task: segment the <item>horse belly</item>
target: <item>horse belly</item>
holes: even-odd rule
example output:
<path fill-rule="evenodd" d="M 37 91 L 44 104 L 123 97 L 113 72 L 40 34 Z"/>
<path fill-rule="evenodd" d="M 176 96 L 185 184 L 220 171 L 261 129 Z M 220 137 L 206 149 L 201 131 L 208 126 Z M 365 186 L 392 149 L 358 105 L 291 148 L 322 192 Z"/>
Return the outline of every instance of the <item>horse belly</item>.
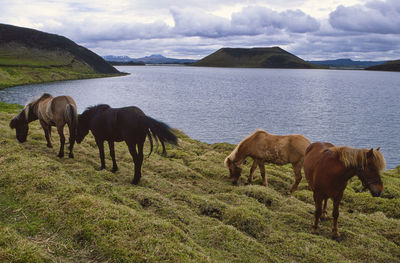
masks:
<path fill-rule="evenodd" d="M 288 163 L 288 161 L 287 157 L 283 155 L 277 150 L 273 151 L 266 151 L 265 154 L 265 160 L 266 162 L 275 164 L 279 165 L 283 165 Z"/>

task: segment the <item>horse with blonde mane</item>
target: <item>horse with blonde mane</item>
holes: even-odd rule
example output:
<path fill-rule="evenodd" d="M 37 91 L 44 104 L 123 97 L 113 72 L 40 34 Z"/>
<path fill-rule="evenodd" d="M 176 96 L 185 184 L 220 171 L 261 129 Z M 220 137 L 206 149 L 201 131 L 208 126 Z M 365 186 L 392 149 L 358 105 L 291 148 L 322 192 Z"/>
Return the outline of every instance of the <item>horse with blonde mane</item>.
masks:
<path fill-rule="evenodd" d="M 326 208 L 327 206 L 327 199 L 333 199 L 333 226 L 332 231 L 334 240 L 342 241 L 337 226 L 339 211 L 339 205 L 346 187 L 349 179 L 356 175 L 361 181 L 364 187 L 369 189 L 373 197 L 379 197 L 383 189 L 383 184 L 379 173 L 385 168 L 385 160 L 379 149 L 358 149 L 345 146 L 336 148 L 333 144 L 325 142 L 317 142 L 312 144 L 307 148 L 304 161 L 304 168 L 305 176 L 312 191 L 315 204 L 314 224 L 312 229 L 312 233 L 317 234 L 318 223 L 320 218 L 325 218 L 327 214 Z M 322 209 L 322 201 L 324 201 L 324 205 Z"/>
<path fill-rule="evenodd" d="M 60 158 L 64 156 L 65 137 L 63 131 L 65 124 L 68 124 L 69 130 L 69 157 L 73 159 L 73 148 L 77 131 L 78 120 L 77 107 L 75 102 L 70 96 L 62 96 L 54 97 L 47 93 L 45 93 L 28 103 L 20 113 L 10 121 L 10 128 L 16 129 L 16 136 L 18 141 L 22 143 L 26 141 L 29 128 L 28 123 L 39 119 L 41 125 L 45 133 L 47 143 L 47 147 L 52 148 L 51 137 L 51 127 L 56 125 L 60 140 L 60 149 L 58 155 Z"/>
<path fill-rule="evenodd" d="M 265 131 L 258 129 L 240 142 L 237 146 L 225 160 L 225 166 L 229 168 L 230 176 L 233 180 L 233 184 L 237 184 L 238 180 L 241 175 L 242 170 L 241 166 L 245 159 L 249 156 L 254 160 L 248 179 L 248 183 L 251 183 L 252 179 L 252 175 L 256 168 L 259 167 L 263 181 L 263 185 L 266 186 L 267 182 L 265 174 L 264 162 L 280 165 L 291 163 L 294 171 L 295 181 L 291 188 L 291 192 L 295 191 L 302 178 L 301 171 L 302 170 L 305 151 L 311 142 L 307 138 L 300 134 L 283 136 L 270 134 Z"/>

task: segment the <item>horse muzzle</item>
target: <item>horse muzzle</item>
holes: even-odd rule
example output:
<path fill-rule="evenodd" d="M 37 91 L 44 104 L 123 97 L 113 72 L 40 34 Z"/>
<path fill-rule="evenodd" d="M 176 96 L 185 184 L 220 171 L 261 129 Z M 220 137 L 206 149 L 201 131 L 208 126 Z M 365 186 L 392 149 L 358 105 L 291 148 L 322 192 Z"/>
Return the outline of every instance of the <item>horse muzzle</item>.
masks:
<path fill-rule="evenodd" d="M 369 187 L 370 192 L 373 197 L 377 197 L 381 196 L 381 194 L 383 190 L 383 185 L 381 184 L 370 184 Z"/>

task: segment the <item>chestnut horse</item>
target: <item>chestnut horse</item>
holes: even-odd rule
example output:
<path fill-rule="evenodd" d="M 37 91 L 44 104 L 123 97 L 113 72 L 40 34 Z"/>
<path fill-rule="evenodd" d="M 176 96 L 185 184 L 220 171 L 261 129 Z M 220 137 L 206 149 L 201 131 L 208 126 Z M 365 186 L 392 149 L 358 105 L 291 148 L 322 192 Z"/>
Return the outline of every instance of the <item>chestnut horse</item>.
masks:
<path fill-rule="evenodd" d="M 349 179 L 356 175 L 361 181 L 364 187 L 369 189 L 373 197 L 380 196 L 383 189 L 380 173 L 385 167 L 385 160 L 383 156 L 379 151 L 380 148 L 375 149 L 356 149 L 345 146 L 336 148 L 333 144 L 325 142 L 317 142 L 312 144 L 307 148 L 304 161 L 304 168 L 305 176 L 312 191 L 315 204 L 315 218 L 312 233 L 317 234 L 318 223 L 321 216 L 326 217 L 327 198 L 333 199 L 333 226 L 332 230 L 333 234 L 333 238 L 338 241 L 342 240 L 338 231 L 337 224 L 339 213 L 339 205 L 346 187 Z M 324 206 L 322 210 L 322 201 L 324 201 Z"/>
<path fill-rule="evenodd" d="M 10 121 L 10 128 L 16 129 L 16 136 L 18 141 L 22 143 L 26 141 L 29 128 L 27 124 L 38 119 L 45 133 L 48 148 L 52 148 L 51 137 L 51 127 L 56 125 L 60 140 L 61 143 L 58 155 L 60 158 L 64 156 L 65 137 L 63 131 L 65 124 L 68 124 L 70 136 L 69 139 L 69 157 L 73 159 L 73 148 L 77 131 L 78 118 L 77 109 L 75 102 L 70 96 L 60 96 L 53 98 L 49 93 L 44 93 L 39 97 L 28 103 L 20 113 Z"/>
<path fill-rule="evenodd" d="M 254 160 L 248 179 L 248 183 L 251 183 L 252 179 L 252 175 L 258 164 L 263 181 L 263 185 L 266 186 L 267 182 L 265 176 L 265 170 L 264 163 L 266 162 L 281 165 L 291 163 L 294 171 L 295 181 L 291 189 L 291 193 L 295 191 L 302 178 L 301 171 L 303 164 L 305 150 L 311 143 L 307 138 L 302 135 L 287 135 L 283 136 L 270 134 L 265 131 L 258 129 L 240 142 L 230 155 L 225 158 L 225 166 L 229 168 L 230 176 L 236 185 L 242 170 L 241 165 L 248 155 Z"/>

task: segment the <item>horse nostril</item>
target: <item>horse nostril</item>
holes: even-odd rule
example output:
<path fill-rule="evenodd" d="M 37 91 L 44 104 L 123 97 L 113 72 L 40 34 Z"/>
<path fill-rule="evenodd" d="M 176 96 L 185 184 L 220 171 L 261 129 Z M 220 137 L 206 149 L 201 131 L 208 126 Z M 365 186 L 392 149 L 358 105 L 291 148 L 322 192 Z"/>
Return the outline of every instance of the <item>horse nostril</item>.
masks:
<path fill-rule="evenodd" d="M 379 197 L 381 194 L 381 192 L 372 192 L 373 197 Z"/>

